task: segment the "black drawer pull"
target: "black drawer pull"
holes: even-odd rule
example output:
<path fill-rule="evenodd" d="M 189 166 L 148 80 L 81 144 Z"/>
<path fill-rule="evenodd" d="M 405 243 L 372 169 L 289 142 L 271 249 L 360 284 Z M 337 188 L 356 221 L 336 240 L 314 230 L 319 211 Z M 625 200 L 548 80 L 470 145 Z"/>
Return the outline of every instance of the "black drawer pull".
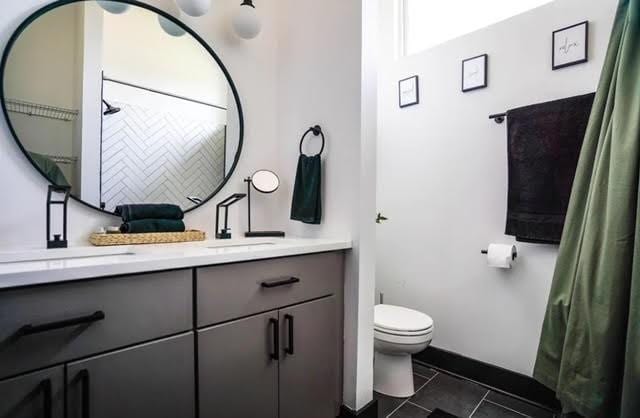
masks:
<path fill-rule="evenodd" d="M 285 353 L 289 355 L 293 355 L 294 353 L 294 319 L 293 315 L 287 314 L 284 317 L 285 321 L 287 321 L 288 325 L 288 345 L 285 349 Z"/>
<path fill-rule="evenodd" d="M 279 353 L 280 349 L 279 342 L 280 338 L 279 323 L 278 319 L 274 318 L 270 318 L 269 321 L 272 327 L 273 349 L 269 357 L 273 360 L 279 360 Z"/>
<path fill-rule="evenodd" d="M 266 281 L 261 283 L 262 288 L 272 288 L 289 285 L 294 284 L 300 282 L 300 279 L 296 277 L 292 277 L 290 278 L 273 281 Z"/>
<path fill-rule="evenodd" d="M 23 336 L 35 334 L 84 324 L 88 324 L 106 319 L 103 311 L 97 311 L 90 315 L 54 322 L 38 325 L 33 325 L 31 324 L 25 325 L 19 329 L 17 333 L 19 336 Z"/>
<path fill-rule="evenodd" d="M 81 390 L 82 394 L 81 399 L 81 418 L 90 418 L 90 378 L 88 370 L 84 369 L 79 372 L 78 376 L 81 381 Z"/>
<path fill-rule="evenodd" d="M 53 403 L 52 396 L 52 383 L 50 379 L 46 379 L 39 383 L 42 391 L 43 399 L 43 408 L 44 418 L 52 418 L 52 401 Z"/>

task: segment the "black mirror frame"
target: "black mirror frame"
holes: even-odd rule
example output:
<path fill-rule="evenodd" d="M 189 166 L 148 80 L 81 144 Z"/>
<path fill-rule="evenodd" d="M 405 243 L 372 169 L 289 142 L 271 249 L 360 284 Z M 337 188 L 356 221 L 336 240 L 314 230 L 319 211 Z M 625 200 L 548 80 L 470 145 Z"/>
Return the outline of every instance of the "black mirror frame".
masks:
<path fill-rule="evenodd" d="M 231 88 L 237 108 L 239 123 L 239 135 L 238 148 L 229 172 L 218 187 L 206 198 L 201 203 L 183 211 L 187 213 L 200 207 L 217 195 L 231 178 L 236 169 L 243 149 L 244 133 L 244 115 L 239 95 L 233 79 L 221 60 L 208 43 L 187 25 L 171 15 L 151 5 L 135 0 L 109 0 L 139 7 L 155 13 L 167 19 L 181 28 L 195 39 L 213 58 L 219 66 Z M 37 19 L 51 10 L 70 4 L 96 0 L 57 0 L 33 12 L 21 23 L 11 36 L 4 49 L 0 66 L 0 100 L 2 111 L 13 139 L 33 167 L 51 184 L 55 185 L 31 157 L 19 139 L 10 118 L 5 98 L 4 83 L 6 68 L 9 57 L 14 45 L 25 30 Z M 113 213 L 84 201 L 75 195 L 71 195 L 72 199 L 84 205 L 101 213 L 117 216 Z"/>

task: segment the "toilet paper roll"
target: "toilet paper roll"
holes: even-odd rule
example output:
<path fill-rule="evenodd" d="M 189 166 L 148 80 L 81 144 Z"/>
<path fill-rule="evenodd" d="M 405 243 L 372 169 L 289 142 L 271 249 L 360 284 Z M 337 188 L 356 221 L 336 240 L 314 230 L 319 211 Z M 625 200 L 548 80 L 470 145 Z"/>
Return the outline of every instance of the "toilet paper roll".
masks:
<path fill-rule="evenodd" d="M 516 248 L 514 245 L 498 244 L 490 244 L 488 248 L 487 255 L 487 261 L 489 267 L 510 269 L 512 265 L 517 254 Z"/>

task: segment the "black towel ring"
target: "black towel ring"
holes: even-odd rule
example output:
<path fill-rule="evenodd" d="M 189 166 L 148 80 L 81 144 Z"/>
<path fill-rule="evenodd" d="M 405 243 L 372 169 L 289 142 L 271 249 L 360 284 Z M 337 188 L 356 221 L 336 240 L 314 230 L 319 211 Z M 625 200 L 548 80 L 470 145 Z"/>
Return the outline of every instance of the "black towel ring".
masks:
<path fill-rule="evenodd" d="M 315 126 L 309 128 L 303 135 L 300 141 L 300 147 L 299 145 L 300 153 L 301 154 L 303 154 L 303 150 L 302 148 L 305 137 L 310 133 L 313 133 L 314 136 L 319 136 L 320 134 L 322 141 L 322 145 L 320 150 L 318 154 L 316 155 L 321 155 L 324 149 L 325 145 L 325 137 L 323 132 L 320 126 L 319 125 L 315 125 Z"/>

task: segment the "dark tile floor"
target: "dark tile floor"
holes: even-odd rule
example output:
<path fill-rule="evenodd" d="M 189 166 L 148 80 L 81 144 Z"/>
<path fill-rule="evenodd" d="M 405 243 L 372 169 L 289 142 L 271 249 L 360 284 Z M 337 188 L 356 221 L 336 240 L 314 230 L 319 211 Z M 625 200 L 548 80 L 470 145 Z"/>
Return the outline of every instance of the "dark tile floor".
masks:
<path fill-rule="evenodd" d="M 437 408 L 462 418 L 555 418 L 553 413 L 520 400 L 488 389 L 473 382 L 430 369 L 419 364 L 414 364 L 414 379 L 416 394 L 410 398 L 394 398 L 376 393 L 374 397 L 378 400 L 379 418 L 427 418 L 431 411 Z"/>

